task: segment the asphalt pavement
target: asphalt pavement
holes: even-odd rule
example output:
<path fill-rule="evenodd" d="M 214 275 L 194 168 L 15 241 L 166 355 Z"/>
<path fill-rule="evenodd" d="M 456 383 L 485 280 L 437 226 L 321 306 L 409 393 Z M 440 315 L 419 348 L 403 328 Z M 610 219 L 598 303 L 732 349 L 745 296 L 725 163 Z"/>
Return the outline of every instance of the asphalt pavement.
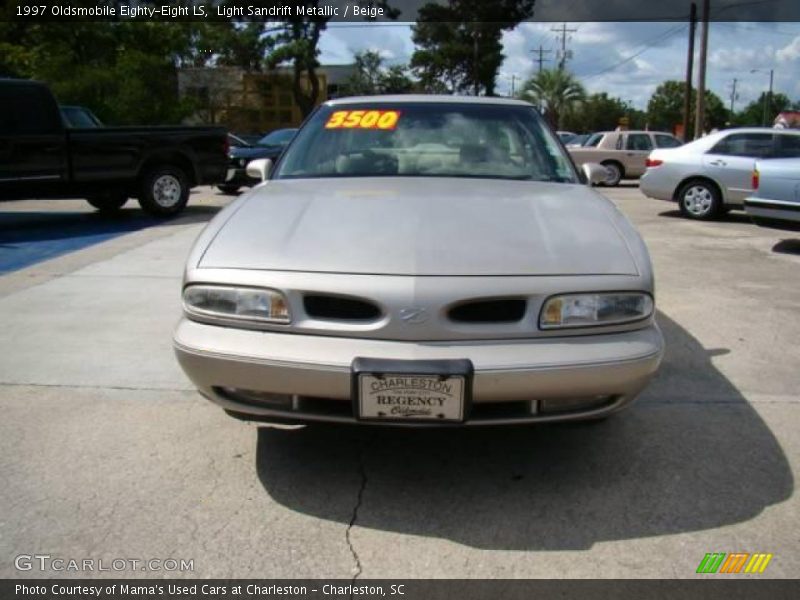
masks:
<path fill-rule="evenodd" d="M 637 226 L 649 245 L 656 271 L 658 319 L 667 340 L 667 354 L 657 377 L 633 408 L 602 423 L 474 430 L 392 430 L 342 427 L 260 428 L 233 420 L 194 392 L 172 355 L 171 334 L 180 312 L 180 284 L 184 258 L 201 228 L 230 198 L 205 187 L 196 192 L 184 216 L 161 224 L 145 218 L 134 202 L 110 222 L 79 201 L 3 202 L 0 209 L 0 423 L 0 577 L 168 576 L 290 578 L 565 577 L 691 577 L 707 552 L 766 552 L 774 555 L 763 577 L 795 577 L 800 570 L 800 507 L 793 486 L 800 463 L 800 235 L 757 228 L 738 212 L 711 224 L 680 219 L 674 205 L 644 198 L 633 184 L 604 191 Z M 20 555 L 111 562 L 116 559 L 192 561 L 192 570 L 143 570 L 140 566 L 97 572 L 18 570 Z"/>

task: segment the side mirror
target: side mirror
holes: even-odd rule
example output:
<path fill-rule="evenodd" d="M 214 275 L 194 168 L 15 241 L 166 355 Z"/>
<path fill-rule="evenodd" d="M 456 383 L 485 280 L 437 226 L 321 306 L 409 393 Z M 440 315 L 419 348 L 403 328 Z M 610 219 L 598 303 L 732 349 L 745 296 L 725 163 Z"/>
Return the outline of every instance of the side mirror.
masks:
<path fill-rule="evenodd" d="M 272 168 L 272 163 L 271 159 L 256 159 L 248 163 L 246 167 L 246 174 L 250 177 L 260 180 L 262 182 L 266 181 Z"/>
<path fill-rule="evenodd" d="M 581 168 L 586 179 L 587 185 L 593 186 L 604 182 L 609 175 L 607 170 L 603 165 L 596 163 L 584 163 Z"/>

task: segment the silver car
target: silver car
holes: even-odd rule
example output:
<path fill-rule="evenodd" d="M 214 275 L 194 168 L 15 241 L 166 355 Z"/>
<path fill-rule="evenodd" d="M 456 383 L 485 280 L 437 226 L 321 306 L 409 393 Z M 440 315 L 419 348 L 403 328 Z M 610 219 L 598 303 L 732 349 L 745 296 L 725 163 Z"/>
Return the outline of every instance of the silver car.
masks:
<path fill-rule="evenodd" d="M 273 169 L 268 160 L 251 162 L 248 170 L 266 180 L 220 212 L 199 237 L 189 257 L 183 287 L 184 314 L 173 336 L 178 362 L 202 394 L 239 419 L 273 422 L 330 422 L 432 425 L 489 425 L 605 417 L 630 403 L 646 385 L 660 364 L 664 342 L 655 321 L 652 265 L 642 238 L 613 204 L 584 183 L 605 177 L 601 166 L 587 166 L 581 176 L 532 105 L 515 100 L 426 96 L 379 96 L 326 101 L 307 121 Z"/>
<path fill-rule="evenodd" d="M 795 158 L 757 161 L 753 176 L 754 194 L 745 200 L 745 208 L 748 214 L 756 224 L 767 227 L 796 231 L 800 231 L 800 158 Z"/>
<path fill-rule="evenodd" d="M 648 158 L 647 171 L 640 181 L 640 189 L 647 196 L 662 200 L 677 201 L 683 215 L 690 218 L 703 220 L 712 219 L 732 208 L 742 209 L 746 197 L 752 194 L 752 173 L 757 159 L 800 157 L 800 131 L 781 130 L 764 128 L 743 128 L 717 132 L 675 149 L 654 150 Z"/>

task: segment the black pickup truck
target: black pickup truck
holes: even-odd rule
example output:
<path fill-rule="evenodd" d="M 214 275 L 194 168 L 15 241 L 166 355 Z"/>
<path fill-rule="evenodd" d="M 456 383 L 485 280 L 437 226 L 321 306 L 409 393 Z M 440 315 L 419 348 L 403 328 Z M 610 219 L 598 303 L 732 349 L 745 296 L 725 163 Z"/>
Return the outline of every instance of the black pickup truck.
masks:
<path fill-rule="evenodd" d="M 188 201 L 190 188 L 197 185 L 216 185 L 224 182 L 228 165 L 226 129 L 213 127 L 104 127 L 81 129 L 65 128 L 56 99 L 44 84 L 25 80 L 0 79 L 0 199 L 47 198 L 86 198 L 91 205 L 104 212 L 120 209 L 130 197 L 136 197 L 144 210 L 160 217 L 179 213 Z"/>

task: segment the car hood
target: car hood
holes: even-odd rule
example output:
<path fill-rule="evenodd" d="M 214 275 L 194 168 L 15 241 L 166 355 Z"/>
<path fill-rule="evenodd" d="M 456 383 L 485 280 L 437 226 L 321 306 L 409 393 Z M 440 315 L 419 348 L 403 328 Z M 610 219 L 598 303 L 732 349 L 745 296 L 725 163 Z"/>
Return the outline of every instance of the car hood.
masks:
<path fill-rule="evenodd" d="M 226 268 L 364 274 L 408 275 L 515 276 L 546 275 L 638 275 L 636 264 L 617 222 L 623 219 L 610 202 L 586 186 L 579 185 L 483 179 L 389 177 L 273 180 L 255 188 L 218 230 L 197 265 L 203 268 Z"/>
<path fill-rule="evenodd" d="M 280 154 L 284 147 L 275 145 L 277 146 L 261 146 L 239 147 L 232 147 L 229 152 L 230 158 L 245 158 L 249 159 L 266 158 L 272 158 Z"/>

